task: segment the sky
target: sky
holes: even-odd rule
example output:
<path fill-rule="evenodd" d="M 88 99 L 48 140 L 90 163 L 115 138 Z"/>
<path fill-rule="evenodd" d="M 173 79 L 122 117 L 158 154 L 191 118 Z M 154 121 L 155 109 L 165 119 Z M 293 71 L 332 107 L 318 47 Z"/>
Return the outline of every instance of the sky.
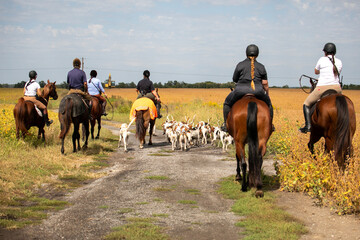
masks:
<path fill-rule="evenodd" d="M 38 74 L 38 81 L 55 81 L 59 83 L 66 81 L 67 72 L 72 69 L 73 58 L 84 58 L 84 71 L 88 77 L 92 69 L 97 70 L 99 79 L 103 81 L 111 74 L 112 78 L 116 82 L 136 83 L 141 80 L 143 71 L 147 68 L 151 73 L 150 79 L 154 82 L 182 81 L 189 83 L 209 81 L 221 83 L 231 82 L 236 64 L 245 59 L 245 49 L 250 44 L 256 44 L 260 50 L 258 61 L 265 65 L 270 86 L 299 86 L 298 78 L 303 74 L 314 76 L 314 68 L 318 59 L 325 54 L 321 51 L 326 42 L 336 43 L 338 58 L 342 60 L 344 84 L 360 84 L 360 79 L 357 75 L 360 59 L 360 0 L 324 0 L 320 1 L 300 0 L 277 1 L 263 0 L 135 0 L 61 0 L 0 0 L 0 83 L 12 84 L 28 80 L 29 70 L 36 70 Z"/>

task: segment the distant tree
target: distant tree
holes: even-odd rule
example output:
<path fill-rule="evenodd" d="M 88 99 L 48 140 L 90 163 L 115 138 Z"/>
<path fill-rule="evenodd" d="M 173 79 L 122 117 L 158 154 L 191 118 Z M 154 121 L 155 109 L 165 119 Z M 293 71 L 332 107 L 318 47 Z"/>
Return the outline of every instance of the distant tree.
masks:
<path fill-rule="evenodd" d="M 26 81 L 22 81 L 20 82 L 15 84 L 14 87 L 15 88 L 24 88 L 24 87 L 26 83 Z"/>
<path fill-rule="evenodd" d="M 285 85 L 281 88 L 289 88 L 289 86 L 287 85 Z"/>
<path fill-rule="evenodd" d="M 58 88 L 62 88 L 67 89 L 69 88 L 69 86 L 67 82 L 63 81 L 62 83 L 58 84 L 57 85 Z"/>
<path fill-rule="evenodd" d="M 40 81 L 39 84 L 42 89 L 46 84 L 44 81 Z"/>

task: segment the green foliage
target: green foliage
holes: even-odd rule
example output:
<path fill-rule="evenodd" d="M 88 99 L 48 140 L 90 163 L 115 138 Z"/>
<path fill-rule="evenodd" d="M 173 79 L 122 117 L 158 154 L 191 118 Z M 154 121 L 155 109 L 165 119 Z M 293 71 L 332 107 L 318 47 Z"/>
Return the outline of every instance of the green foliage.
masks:
<path fill-rule="evenodd" d="M 234 176 L 226 178 L 220 182 L 220 188 L 219 192 L 226 196 L 228 198 L 236 200 L 236 201 L 232 208 L 232 211 L 241 216 L 245 216 L 246 217 L 235 225 L 246 228 L 244 234 L 247 236 L 243 239 L 299 239 L 300 235 L 306 233 L 305 227 L 285 212 L 276 206 L 275 197 L 271 192 L 265 192 L 265 196 L 262 198 L 254 198 L 254 189 L 247 192 L 241 192 L 241 185 L 234 181 Z M 264 185 L 269 186 L 270 177 L 264 180 Z"/>

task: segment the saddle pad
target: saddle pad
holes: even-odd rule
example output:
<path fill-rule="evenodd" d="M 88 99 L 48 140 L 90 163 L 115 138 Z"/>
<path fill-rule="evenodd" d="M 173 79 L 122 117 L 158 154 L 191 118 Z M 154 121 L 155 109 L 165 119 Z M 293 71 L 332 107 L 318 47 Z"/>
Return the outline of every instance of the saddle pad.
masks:
<path fill-rule="evenodd" d="M 59 107 L 59 112 L 63 114 L 65 113 L 66 101 L 67 99 L 71 99 L 73 102 L 72 117 L 77 117 L 84 113 L 88 108 L 88 106 L 87 106 L 82 98 L 82 97 L 75 93 L 67 95 L 61 100 Z"/>
<path fill-rule="evenodd" d="M 150 111 L 150 116 L 153 121 L 157 116 L 157 111 L 154 103 L 151 99 L 144 97 L 137 99 L 133 104 L 130 112 L 130 116 L 129 118 L 131 122 L 135 117 L 136 119 L 136 111 L 145 110 L 149 109 Z"/>

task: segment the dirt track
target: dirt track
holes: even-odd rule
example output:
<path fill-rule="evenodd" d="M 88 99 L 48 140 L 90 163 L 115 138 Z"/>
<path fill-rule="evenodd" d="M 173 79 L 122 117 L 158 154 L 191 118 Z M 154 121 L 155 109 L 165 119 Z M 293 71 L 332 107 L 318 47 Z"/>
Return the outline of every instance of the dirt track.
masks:
<path fill-rule="evenodd" d="M 167 217 L 157 217 L 157 224 L 163 227 L 172 239 L 241 239 L 241 229 L 234 226 L 235 222 L 242 218 L 232 213 L 230 209 L 233 202 L 224 198 L 216 192 L 217 187 L 216 183 L 223 177 L 235 174 L 235 161 L 221 161 L 229 157 L 222 153 L 220 148 L 215 148 L 210 146 L 194 148 L 186 152 L 172 151 L 170 145 L 166 143 L 163 136 L 158 132 L 159 136 L 154 137 L 154 146 L 147 146 L 139 151 L 137 142 L 131 134 L 129 152 L 125 153 L 122 149 L 113 154 L 110 160 L 112 167 L 104 170 L 108 172 L 108 176 L 97 180 L 74 191 L 63 198 L 73 205 L 61 211 L 53 213 L 41 225 L 31 226 L 19 231 L 9 232 L 2 236 L 6 239 L 100 239 L 110 232 L 113 227 L 125 224 L 128 217 L 153 217 L 153 214 L 160 214 Z M 283 193 L 276 191 L 279 196 L 279 204 L 305 223 L 310 232 L 301 239 L 360 239 L 360 221 L 353 216 L 341 217 L 330 213 L 329 209 L 315 207 L 310 199 L 300 194 Z M 153 176 L 167 176 L 166 180 L 154 180 L 146 178 Z M 272 173 L 271 162 L 264 162 L 267 173 Z M 181 204 L 180 200 L 191 200 L 195 204 Z M 114 129 L 114 134 L 118 133 L 118 129 Z M 129 209 L 126 213 L 121 209 Z"/>

